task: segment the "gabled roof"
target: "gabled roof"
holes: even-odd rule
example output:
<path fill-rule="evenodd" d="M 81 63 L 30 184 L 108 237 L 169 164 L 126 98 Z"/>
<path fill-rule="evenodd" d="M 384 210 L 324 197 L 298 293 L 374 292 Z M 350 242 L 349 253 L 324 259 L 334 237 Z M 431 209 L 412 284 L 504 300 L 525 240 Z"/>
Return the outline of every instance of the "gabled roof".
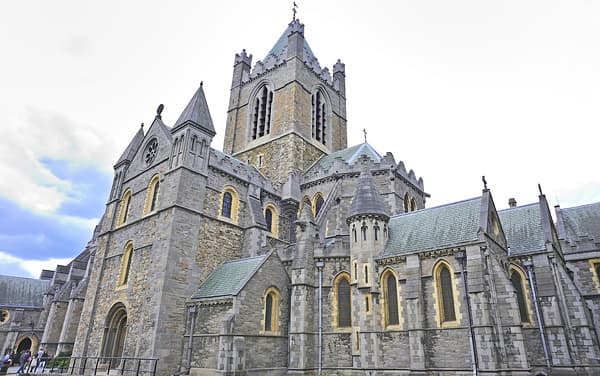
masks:
<path fill-rule="evenodd" d="M 143 127 L 140 127 L 139 129 L 123 153 L 114 166 L 120 165 L 119 164 L 126 161 L 130 162 L 134 158 L 135 154 L 139 148 L 142 143 L 144 138 L 144 134 Z"/>
<path fill-rule="evenodd" d="M 27 308 L 43 308 L 43 296 L 49 287 L 50 281 L 28 278 L 5 276 L 0 276 L 0 307 Z"/>
<path fill-rule="evenodd" d="M 187 123 L 190 123 L 204 130 L 211 135 L 215 135 L 216 134 L 203 89 L 202 82 L 190 101 L 176 122 L 173 130 Z"/>
<path fill-rule="evenodd" d="M 562 235 L 570 242 L 574 242 L 583 237 L 586 237 L 600 243 L 600 202 L 595 203 L 569 208 L 560 208 L 560 211 L 565 227 L 566 234 Z"/>
<path fill-rule="evenodd" d="M 247 282 L 254 274 L 266 259 L 269 255 L 262 255 L 253 257 L 229 261 L 224 263 L 215 269 L 201 285 L 191 299 L 217 298 L 218 297 L 233 296 L 237 295 Z"/>
<path fill-rule="evenodd" d="M 315 162 L 307 171 L 307 173 L 312 170 L 320 168 L 327 171 L 333 164 L 335 159 L 338 158 L 350 165 L 354 165 L 361 156 L 365 155 L 374 162 L 381 162 L 381 157 L 371 145 L 367 143 L 360 144 L 325 155 Z"/>
<path fill-rule="evenodd" d="M 370 172 L 366 170 L 363 170 L 358 180 L 352 203 L 348 212 L 348 218 L 356 215 L 367 214 L 379 215 L 388 217 L 389 216 L 384 204 L 376 188 L 374 180 Z"/>
<path fill-rule="evenodd" d="M 463 245 L 478 240 L 478 232 L 480 228 L 481 197 L 471 199 L 403 214 L 391 218 L 388 225 L 389 233 L 389 240 L 384 251 L 384 256 L 431 250 Z"/>
<path fill-rule="evenodd" d="M 288 36 L 297 25 L 295 23 L 299 24 L 299 20 L 294 20 L 285 30 L 272 48 L 262 61 L 265 66 L 271 66 L 286 59 L 287 58 L 288 42 Z M 304 61 L 308 63 L 314 70 L 320 71 L 321 69 L 317 59 L 311 49 L 306 39 L 304 39 Z"/>
<path fill-rule="evenodd" d="M 539 202 L 498 211 L 499 218 L 507 240 L 507 244 L 510 249 L 511 256 L 512 255 L 546 250 L 544 230 L 542 224 L 540 208 Z"/>

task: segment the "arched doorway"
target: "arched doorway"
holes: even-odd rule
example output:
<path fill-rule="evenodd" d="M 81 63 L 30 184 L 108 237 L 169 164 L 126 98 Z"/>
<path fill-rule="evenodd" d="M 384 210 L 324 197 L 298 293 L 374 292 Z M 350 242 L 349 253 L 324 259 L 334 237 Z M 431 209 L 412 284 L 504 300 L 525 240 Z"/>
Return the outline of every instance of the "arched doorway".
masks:
<path fill-rule="evenodd" d="M 25 337 L 23 338 L 22 338 L 17 347 L 17 348 L 16 352 L 19 353 L 22 351 L 27 350 L 32 350 L 32 341 L 29 337 Z"/>
<path fill-rule="evenodd" d="M 110 367 L 112 368 L 117 367 L 120 362 L 118 358 L 122 357 L 125 341 L 127 329 L 127 312 L 125 306 L 121 303 L 116 303 L 111 309 L 107 317 L 104 333 L 102 352 L 103 356 L 110 359 Z"/>

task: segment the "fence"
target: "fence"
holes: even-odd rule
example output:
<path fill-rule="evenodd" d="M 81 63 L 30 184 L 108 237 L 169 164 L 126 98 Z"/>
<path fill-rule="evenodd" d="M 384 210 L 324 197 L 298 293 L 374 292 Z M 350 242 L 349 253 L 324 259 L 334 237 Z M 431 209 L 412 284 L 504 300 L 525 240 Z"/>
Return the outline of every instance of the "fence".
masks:
<path fill-rule="evenodd" d="M 43 364 L 42 367 L 25 367 L 25 374 L 51 373 L 56 374 L 83 375 L 111 375 L 144 376 L 155 376 L 158 360 L 157 358 L 114 357 L 54 357 Z M 17 367 L 11 367 L 6 374 L 11 375 L 15 374 Z"/>

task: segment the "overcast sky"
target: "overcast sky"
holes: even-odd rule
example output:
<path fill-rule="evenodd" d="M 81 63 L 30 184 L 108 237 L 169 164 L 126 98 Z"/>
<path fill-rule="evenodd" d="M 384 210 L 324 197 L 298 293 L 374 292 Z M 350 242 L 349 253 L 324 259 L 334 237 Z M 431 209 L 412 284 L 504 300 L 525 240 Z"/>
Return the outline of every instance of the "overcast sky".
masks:
<path fill-rule="evenodd" d="M 369 143 L 382 154 L 390 151 L 423 178 L 429 194 L 428 207 L 474 197 L 482 193 L 481 175 L 485 175 L 498 208 L 506 208 L 508 197 L 515 197 L 520 205 L 537 201 L 537 183 L 541 185 L 551 204 L 566 207 L 600 201 L 600 182 L 597 129 L 600 124 L 600 1 L 315 1 L 298 1 L 298 17 L 305 26 L 305 36 L 322 66 L 331 67 L 339 57 L 346 65 L 348 138 L 349 146 L 363 142 L 362 128 L 367 128 Z M 110 187 L 113 165 L 142 122 L 150 125 L 158 104 L 164 103 L 163 121 L 172 126 L 202 80 L 217 132 L 212 147 L 222 149 L 234 54 L 245 48 L 256 60 L 263 59 L 291 20 L 291 1 L 76 1 L 13 1 L 0 4 L 0 128 L 0 274 L 38 277 L 42 267 L 52 267 L 80 253 L 102 213 Z"/>

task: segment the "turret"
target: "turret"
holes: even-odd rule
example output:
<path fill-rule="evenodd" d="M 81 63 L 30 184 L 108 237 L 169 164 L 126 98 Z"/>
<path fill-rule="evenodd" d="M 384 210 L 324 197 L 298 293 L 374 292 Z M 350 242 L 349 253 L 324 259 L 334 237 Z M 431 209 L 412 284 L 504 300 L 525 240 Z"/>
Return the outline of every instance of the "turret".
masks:
<path fill-rule="evenodd" d="M 171 156 L 171 167 L 174 168 L 180 165 L 184 165 L 195 170 L 207 169 L 209 147 L 216 133 L 213 124 L 201 82 L 199 87 L 171 130 L 173 137 L 173 144 Z"/>
<path fill-rule="evenodd" d="M 298 19 L 294 19 L 289 25 L 288 44 L 287 57 L 288 59 L 296 57 L 303 61 L 304 56 L 304 25 L 300 23 Z"/>
<path fill-rule="evenodd" d="M 351 269 L 352 299 L 352 316 L 353 330 L 352 341 L 353 355 L 359 357 L 362 365 L 366 367 L 377 367 L 378 354 L 376 349 L 378 340 L 375 334 L 381 327 L 381 322 L 378 318 L 379 306 L 379 298 L 378 275 L 376 271 L 375 258 L 382 254 L 388 235 L 387 227 L 389 220 L 388 211 L 377 190 L 373 177 L 367 167 L 367 157 L 362 160 L 363 170 L 358 180 L 354 198 L 348 213 L 347 222 L 349 226 L 350 240 Z M 373 355 L 366 356 L 364 355 L 376 351 Z"/>

